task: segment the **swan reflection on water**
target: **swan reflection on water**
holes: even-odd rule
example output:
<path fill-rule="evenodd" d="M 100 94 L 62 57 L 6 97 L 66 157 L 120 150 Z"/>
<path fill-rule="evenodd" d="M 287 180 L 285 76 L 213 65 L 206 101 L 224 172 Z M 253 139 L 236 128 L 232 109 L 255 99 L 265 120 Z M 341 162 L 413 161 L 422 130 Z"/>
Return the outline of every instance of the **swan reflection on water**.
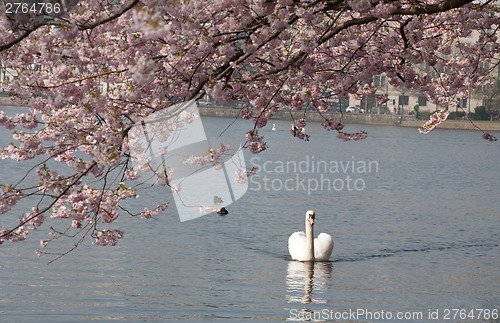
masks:
<path fill-rule="evenodd" d="M 332 262 L 310 262 L 289 261 L 288 263 L 286 284 L 287 286 L 287 301 L 290 303 L 301 303 L 305 304 L 312 303 L 326 303 L 327 299 L 322 299 L 321 296 L 328 287 L 328 282 L 331 276 L 332 268 Z"/>

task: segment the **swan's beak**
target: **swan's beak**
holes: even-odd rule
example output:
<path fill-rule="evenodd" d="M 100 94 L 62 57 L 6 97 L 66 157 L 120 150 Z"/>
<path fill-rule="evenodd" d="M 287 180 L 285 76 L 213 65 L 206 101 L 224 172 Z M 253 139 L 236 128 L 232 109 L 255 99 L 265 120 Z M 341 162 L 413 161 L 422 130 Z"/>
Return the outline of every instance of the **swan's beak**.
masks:
<path fill-rule="evenodd" d="M 314 225 L 314 218 L 309 218 L 309 221 L 311 225 Z"/>

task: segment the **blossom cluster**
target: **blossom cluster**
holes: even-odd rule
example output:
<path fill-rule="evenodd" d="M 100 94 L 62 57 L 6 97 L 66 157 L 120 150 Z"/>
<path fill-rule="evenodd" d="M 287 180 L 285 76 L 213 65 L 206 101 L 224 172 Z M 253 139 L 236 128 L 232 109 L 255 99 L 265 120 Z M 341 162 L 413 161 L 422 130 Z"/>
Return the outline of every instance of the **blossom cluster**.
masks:
<path fill-rule="evenodd" d="M 484 132 L 482 136 L 483 139 L 490 141 L 497 141 L 497 138 L 489 133 L 490 132 Z"/>
<path fill-rule="evenodd" d="M 119 230 L 114 229 L 110 230 L 105 229 L 100 231 L 95 234 L 95 239 L 93 243 L 93 244 L 97 245 L 106 246 L 115 246 L 118 242 L 119 239 L 123 238 L 124 234 L 124 232 Z"/>
<path fill-rule="evenodd" d="M 169 204 L 167 201 L 165 204 L 159 205 L 154 209 L 151 211 L 150 212 L 148 208 L 146 208 L 141 212 L 141 216 L 145 219 L 148 219 L 159 214 L 161 212 L 166 210 Z"/>
<path fill-rule="evenodd" d="M 259 136 L 258 131 L 259 130 L 249 130 L 246 135 L 246 139 L 248 143 L 248 147 L 250 152 L 256 154 L 261 152 L 267 149 L 267 146 L 263 139 L 263 136 Z"/>
<path fill-rule="evenodd" d="M 430 119 L 418 130 L 422 134 L 427 134 L 436 129 L 439 124 L 446 120 L 450 113 L 448 110 L 440 110 L 430 115 Z"/>
<path fill-rule="evenodd" d="M 247 182 L 248 173 L 244 170 L 243 169 L 239 169 L 235 171 L 236 176 L 235 179 L 236 183 L 241 184 L 243 184 Z"/>
<path fill-rule="evenodd" d="M 339 139 L 343 139 L 345 141 L 358 141 L 363 140 L 367 138 L 367 133 L 364 131 L 362 131 L 354 133 L 348 133 L 340 131 L 339 132 L 337 136 Z"/>
<path fill-rule="evenodd" d="M 209 148 L 207 152 L 199 155 L 190 155 L 183 158 L 183 162 L 190 165 L 198 165 L 202 166 L 211 163 L 214 169 L 218 170 L 222 168 L 223 164 L 223 157 L 227 152 L 231 146 L 221 143 L 217 149 Z"/>
<path fill-rule="evenodd" d="M 257 128 L 262 128 L 267 125 L 267 124 L 269 120 L 272 116 L 272 112 L 271 109 L 267 108 L 266 108 L 257 116 L 252 118 L 253 123 L 254 123 Z"/>
<path fill-rule="evenodd" d="M 344 125 L 339 121 L 334 121 L 333 118 L 325 118 L 325 120 L 320 124 L 324 127 L 323 128 L 329 131 L 333 130 L 340 131 L 344 128 Z"/>
<path fill-rule="evenodd" d="M 2 214 L 6 213 L 11 210 L 11 209 L 17 202 L 19 199 L 23 198 L 24 194 L 22 190 L 14 189 L 12 185 L 7 186 L 0 184 L 0 214 Z"/>
<path fill-rule="evenodd" d="M 19 220 L 19 221 L 22 225 L 27 227 L 28 230 L 36 230 L 36 228 L 41 226 L 43 223 L 45 219 L 44 213 L 42 212 L 37 208 L 32 208 L 32 212 L 28 213 L 25 213 Z"/>
<path fill-rule="evenodd" d="M 205 206 L 200 206 L 199 211 L 201 213 L 205 214 L 215 212 L 218 210 L 217 207 L 218 206 L 207 206 L 203 205 Z"/>
<path fill-rule="evenodd" d="M 292 125 L 291 126 L 290 131 L 293 136 L 308 142 L 310 135 L 306 134 L 305 131 L 305 127 L 307 123 L 305 119 L 296 119 Z"/>
<path fill-rule="evenodd" d="M 9 241 L 14 242 L 23 241 L 27 238 L 28 232 L 23 226 L 22 226 L 17 228 L 17 229 L 13 231 L 6 229 L 4 229 L 0 230 L 0 244 L 1 244 L 5 241 Z"/>
<path fill-rule="evenodd" d="M 45 219 L 43 212 L 40 212 L 37 208 L 33 208 L 31 213 L 26 213 L 19 218 L 19 226 L 15 229 L 11 230 L 7 229 L 0 230 L 0 245 L 5 241 L 9 241 L 14 242 L 22 241 L 26 239 L 30 230 L 35 230 L 42 225 Z"/>
<path fill-rule="evenodd" d="M 39 122 L 33 113 L 20 113 L 13 117 L 9 117 L 3 112 L 5 111 L 0 111 L 0 125 L 7 129 L 11 130 L 19 126 L 26 129 L 32 129 L 36 128 L 39 124 Z"/>
<path fill-rule="evenodd" d="M 180 105 L 205 95 L 225 104 L 244 103 L 239 116 L 249 121 L 249 131 L 244 131 L 247 149 L 255 155 L 268 149 L 261 130 L 277 112 L 287 110 L 295 120 L 290 129 L 291 135 L 304 140 L 311 138 L 305 131 L 309 111 L 327 113 L 333 99 L 345 100 L 349 96 L 366 99 L 375 95 L 374 77 L 385 74 L 388 84 L 423 93 L 434 103 L 451 108 L 470 91 L 486 83 L 492 66 L 498 66 L 500 50 L 496 31 L 500 25 L 500 8 L 493 2 L 426 0 L 383 1 L 377 0 L 305 1 L 195 0 L 188 1 L 148 0 L 127 2 L 90 0 L 79 3 L 78 10 L 67 11 L 62 18 L 50 18 L 39 25 L 27 21 L 14 29 L 5 15 L 0 18 L 0 58 L 2 69 L 12 76 L 2 79 L 2 89 L 10 94 L 13 104 L 29 107 L 14 116 L 0 110 L 0 126 L 12 132 L 12 143 L 0 149 L 0 158 L 24 162 L 38 158 L 48 160 L 31 169 L 17 184 L 0 184 L 0 214 L 8 213 L 21 198 L 38 196 L 47 208 L 31 212 L 9 230 L 0 230 L 0 242 L 24 240 L 30 229 L 51 221 L 71 221 L 72 229 L 83 230 L 85 222 L 96 225 L 95 244 L 114 245 L 123 235 L 123 231 L 99 230 L 102 223 L 116 223 L 122 213 L 124 200 L 137 198 L 139 189 L 148 187 L 148 179 L 141 176 L 141 171 L 154 171 L 154 182 L 178 191 L 182 187 L 169 184 L 173 170 L 168 164 L 169 150 L 184 126 L 197 117 Z M 198 156 L 187 156 L 186 163 L 209 164 L 219 169 L 228 146 L 222 145 Z M 327 131 L 335 130 L 341 140 L 363 140 L 367 132 L 348 133 L 343 131 L 344 124 L 326 115 L 322 125 Z M 428 133 L 446 119 L 448 111 L 434 113 L 419 132 Z M 152 217 L 167 206 L 164 200 L 153 211 L 143 208 L 142 217 Z M 165 158 L 165 164 L 154 165 L 153 149 Z M 466 45 L 463 39 L 472 33 L 479 35 Z M 244 172 L 236 172 L 236 181 L 244 182 Z M 483 138 L 492 142 L 497 138 L 485 132 Z"/>

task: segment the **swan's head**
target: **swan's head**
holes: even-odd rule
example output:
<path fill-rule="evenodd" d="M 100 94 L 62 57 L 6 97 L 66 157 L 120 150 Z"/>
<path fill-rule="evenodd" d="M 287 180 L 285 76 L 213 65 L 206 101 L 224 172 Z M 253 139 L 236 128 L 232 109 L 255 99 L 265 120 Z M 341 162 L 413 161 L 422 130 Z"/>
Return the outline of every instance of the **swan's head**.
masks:
<path fill-rule="evenodd" d="M 310 221 L 308 222 L 312 225 L 314 225 L 315 215 L 315 214 L 314 210 L 308 210 L 306 213 L 306 221 Z"/>

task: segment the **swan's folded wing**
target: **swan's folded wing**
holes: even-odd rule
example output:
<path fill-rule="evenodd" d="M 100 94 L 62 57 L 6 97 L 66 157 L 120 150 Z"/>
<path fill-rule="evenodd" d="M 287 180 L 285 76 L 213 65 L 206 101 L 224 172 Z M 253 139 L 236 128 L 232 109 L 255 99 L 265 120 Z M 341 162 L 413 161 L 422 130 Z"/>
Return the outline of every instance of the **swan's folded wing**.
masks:
<path fill-rule="evenodd" d="M 318 237 L 314 240 L 314 248 L 315 260 L 318 261 L 325 261 L 329 260 L 330 256 L 331 256 L 334 245 L 333 239 L 332 239 L 331 235 L 324 233 L 320 233 Z"/>
<path fill-rule="evenodd" d="M 303 259 L 304 253 L 305 251 L 306 237 L 305 233 L 303 231 L 299 232 L 296 232 L 292 234 L 289 238 L 288 243 L 288 248 L 290 255 L 294 260 L 298 260 Z"/>

